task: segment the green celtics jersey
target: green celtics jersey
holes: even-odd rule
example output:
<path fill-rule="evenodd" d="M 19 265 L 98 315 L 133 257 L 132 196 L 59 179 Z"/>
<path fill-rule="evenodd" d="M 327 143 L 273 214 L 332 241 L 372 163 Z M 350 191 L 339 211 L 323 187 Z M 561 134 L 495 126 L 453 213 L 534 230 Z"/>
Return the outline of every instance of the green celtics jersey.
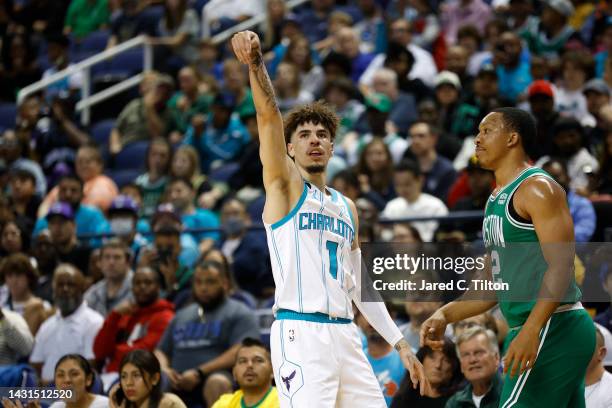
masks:
<path fill-rule="evenodd" d="M 524 180 L 537 175 L 546 177 L 552 180 L 551 176 L 539 168 L 530 167 L 521 172 L 514 180 L 489 198 L 485 210 L 485 217 L 483 223 L 483 240 L 490 256 L 493 281 L 499 285 L 495 286 L 500 308 L 510 327 L 520 326 L 525 322 L 536 302 L 547 267 L 533 224 L 521 219 L 516 213 L 512 205 L 513 195 Z M 575 303 L 580 299 L 581 293 L 573 278 L 562 303 Z"/>

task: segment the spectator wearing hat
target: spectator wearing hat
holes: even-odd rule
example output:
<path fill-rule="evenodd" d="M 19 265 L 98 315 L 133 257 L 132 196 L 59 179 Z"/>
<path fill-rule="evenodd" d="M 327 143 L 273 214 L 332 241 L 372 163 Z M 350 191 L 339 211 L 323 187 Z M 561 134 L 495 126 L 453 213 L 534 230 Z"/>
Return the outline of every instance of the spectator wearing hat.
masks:
<path fill-rule="evenodd" d="M 382 140 L 389 149 L 392 157 L 393 162 L 398 163 L 401 159 L 408 146 L 408 142 L 404 139 L 398 136 L 393 126 L 389 126 L 389 116 L 392 109 L 392 101 L 388 96 L 382 93 L 372 92 L 366 97 L 365 102 L 367 109 L 365 113 L 369 132 L 361 135 L 357 132 L 353 132 L 346 136 L 343 147 L 347 153 L 347 160 L 349 164 L 356 164 L 364 149 L 371 141 L 378 138 Z"/>
<path fill-rule="evenodd" d="M 171 225 L 174 229 L 178 230 L 180 235 L 179 240 L 179 263 L 190 268 L 194 266 L 199 256 L 198 244 L 195 240 L 192 235 L 184 232 L 184 226 L 180 215 L 175 207 L 170 203 L 163 203 L 158 206 L 155 213 L 146 226 L 140 223 L 139 231 L 147 236 L 150 240 L 149 245 L 155 241 L 154 236 L 154 231 L 161 225 Z M 143 249 L 151 249 L 150 245 Z"/>
<path fill-rule="evenodd" d="M 121 240 L 131 249 L 134 259 L 137 259 L 139 252 L 142 247 L 146 246 L 148 242 L 144 236 L 138 231 L 144 231 L 148 230 L 148 224 L 143 219 L 139 221 L 138 216 L 139 208 L 137 203 L 130 196 L 124 195 L 119 195 L 113 201 L 108 211 L 108 218 L 111 232 Z"/>
<path fill-rule="evenodd" d="M 459 105 L 459 99 L 462 87 L 459 78 L 455 73 L 448 71 L 441 71 L 436 77 L 434 85 L 435 85 L 435 97 L 439 114 L 439 127 L 445 132 L 450 132 L 454 122 L 456 111 Z"/>
<path fill-rule="evenodd" d="M 28 158 L 29 152 L 29 146 L 18 138 L 14 130 L 5 130 L 0 137 L 0 159 L 3 159 L 8 170 L 21 169 L 29 171 L 35 176 L 36 182 L 36 194 L 42 197 L 46 193 L 47 187 L 47 182 L 39 163 Z"/>
<path fill-rule="evenodd" d="M 585 399 L 586 407 L 591 408 L 602 408 L 612 406 L 612 395 L 609 390 L 612 389 L 612 374 L 605 370 L 604 364 L 607 355 L 611 352 L 604 336 L 605 328 L 598 326 L 596 329 L 596 344 L 594 353 L 587 369 L 585 380 Z M 605 333 L 610 336 L 609 332 Z"/>
<path fill-rule="evenodd" d="M 83 190 L 84 186 L 82 181 L 78 176 L 69 174 L 62 177 L 57 186 L 57 200 L 69 204 L 75 215 L 75 219 L 77 235 L 103 234 L 110 231 L 110 225 L 99 208 L 81 203 L 84 196 Z M 39 206 L 38 219 L 35 226 L 33 235 L 36 236 L 44 230 L 48 228 L 46 214 Z M 101 245 L 101 239 L 89 239 L 88 244 L 92 247 L 97 247 Z"/>
<path fill-rule="evenodd" d="M 165 298 L 174 302 L 178 309 L 179 305 L 175 298 L 184 301 L 186 297 L 184 292 L 188 292 L 191 284 L 192 268 L 198 256 L 197 244 L 190 235 L 182 233 L 182 226 L 180 217 L 171 204 L 161 204 L 151 222 L 153 235 L 151 244 L 141 250 L 138 266 L 147 266 L 152 268 L 164 277 L 162 286 Z"/>
<path fill-rule="evenodd" d="M 586 106 L 589 114 L 595 119 L 595 123 L 586 124 L 581 122 L 586 127 L 589 145 L 594 146 L 600 145 L 603 141 L 608 131 L 608 126 L 602 114 L 602 109 L 610 104 L 611 99 L 609 87 L 604 80 L 595 78 L 588 81 L 584 86 L 582 91 L 586 100 Z"/>
<path fill-rule="evenodd" d="M 125 145 L 137 141 L 149 140 L 158 137 L 165 137 L 170 123 L 170 112 L 166 105 L 172 95 L 174 84 L 171 77 L 154 73 L 150 73 L 143 78 L 140 87 L 140 93 L 141 97 L 133 100 L 126 106 L 119 115 L 110 136 L 109 145 L 109 151 L 113 154 L 118 154 Z"/>
<path fill-rule="evenodd" d="M 456 118 L 451 129 L 451 133 L 463 139 L 469 136 L 474 136 L 478 134 L 478 127 L 482 119 L 492 110 L 499 107 L 510 105 L 511 103 L 500 98 L 498 92 L 498 76 L 495 67 L 489 63 L 485 63 L 479 71 L 474 80 L 473 87 L 473 93 L 467 96 L 459 106 L 456 113 Z"/>
<path fill-rule="evenodd" d="M 73 66 L 70 62 L 69 51 L 70 41 L 68 37 L 61 34 L 51 34 L 47 39 L 47 57 L 51 65 L 48 69 L 43 72 L 42 80 L 46 79 L 58 72 Z M 51 84 L 46 87 L 46 95 L 49 100 L 54 96 L 63 93 L 74 95 L 79 92 L 83 84 L 83 75 L 81 71 L 77 71 L 66 78 L 57 81 Z"/>
<path fill-rule="evenodd" d="M 49 384 L 54 378 L 54 368 L 57 362 L 62 356 L 73 353 L 80 354 L 90 361 L 94 361 L 93 344 L 96 334 L 103 324 L 104 318 L 97 312 L 87 306 L 83 299 L 83 295 L 85 288 L 85 280 L 80 270 L 71 264 L 60 264 L 55 270 L 53 278 L 53 297 L 57 312 L 43 323 L 35 338 L 35 345 L 30 358 L 30 362 L 37 371 L 42 385 Z"/>
<path fill-rule="evenodd" d="M 97 282 L 86 291 L 84 297 L 87 302 L 88 306 L 105 316 L 116 306 L 120 303 L 126 300 L 131 300 L 132 282 L 133 273 L 131 269 L 131 262 L 132 254 L 129 248 L 119 239 L 113 238 L 105 243 L 100 250 L 99 266 L 103 275 L 103 279 Z"/>
<path fill-rule="evenodd" d="M 415 160 L 419 165 L 421 173 L 424 177 L 423 192 L 434 196 L 445 202 L 450 188 L 455 180 L 457 175 L 451 161 L 437 153 L 436 146 L 439 140 L 439 136 L 434 128 L 424 122 L 417 121 L 409 128 L 410 145 L 404 156 Z"/>
<path fill-rule="evenodd" d="M 195 190 L 190 180 L 186 178 L 175 178 L 169 182 L 167 193 L 169 201 L 180 215 L 183 226 L 188 230 L 192 230 L 210 228 L 217 228 L 219 225 L 219 221 L 212 211 L 195 207 Z M 200 246 L 205 246 L 209 247 L 213 245 L 213 241 L 219 240 L 219 234 L 214 232 L 197 232 L 188 232 Z M 210 239 L 211 242 L 202 242 Z"/>
<path fill-rule="evenodd" d="M 515 103 L 532 81 L 529 59 L 529 53 L 523 49 L 520 37 L 513 32 L 508 31 L 501 34 L 499 39 L 494 46 L 493 55 L 493 61 L 496 67 L 498 77 L 499 91 L 500 96 Z"/>
<path fill-rule="evenodd" d="M 412 42 L 412 24 L 406 19 L 400 18 L 392 22 L 390 27 L 389 38 L 390 43 L 394 43 L 408 50 L 413 58 L 413 63 L 410 68 L 408 75 L 409 80 L 419 79 L 428 86 L 433 86 L 435 77 L 438 72 L 433 58 L 430 52 L 413 43 Z M 378 54 L 372 61 L 365 72 L 362 76 L 360 82 L 368 86 L 371 86 L 372 79 L 375 71 L 384 65 L 384 62 L 387 56 L 384 54 Z"/>
<path fill-rule="evenodd" d="M 560 159 L 550 159 L 542 165 L 542 169 L 548 173 L 563 187 L 566 192 L 569 210 L 574 224 L 574 234 L 576 242 L 589 242 L 595 230 L 597 222 L 596 215 L 593 205 L 590 200 L 577 194 L 576 191 L 569 186 L 570 180 L 566 163 Z"/>
<path fill-rule="evenodd" d="M 249 133 L 237 116 L 231 114 L 237 106 L 235 96 L 228 92 L 223 92 L 216 96 L 212 106 L 212 114 L 206 119 L 201 117 L 187 129 L 183 143 L 195 147 L 200 155 L 203 173 L 208 173 L 213 163 L 217 166 L 237 159 L 249 140 Z"/>
<path fill-rule="evenodd" d="M 578 35 L 569 24 L 569 18 L 574 14 L 574 8 L 571 1 L 567 0 L 546 0 L 540 17 L 529 20 L 529 24 L 519 34 L 526 42 L 530 51 L 534 54 L 554 59 L 559 58 L 562 50 L 570 40 Z"/>
<path fill-rule="evenodd" d="M 555 90 L 555 102 L 557 111 L 563 116 L 570 116 L 578 120 L 584 124 L 593 124 L 594 118 L 589 115 L 586 104 L 586 99 L 583 93 L 583 88 L 588 78 L 593 76 L 594 62 L 592 55 L 586 51 L 567 51 L 561 59 L 561 78 Z"/>
<path fill-rule="evenodd" d="M 10 194 L 9 196 L 14 215 L 22 224 L 28 226 L 29 231 L 32 231 L 37 218 L 37 211 L 42 199 L 35 194 L 36 182 L 34 174 L 27 170 L 18 168 L 10 172 L 9 178 Z"/>
<path fill-rule="evenodd" d="M 463 26 L 472 25 L 478 28 L 483 35 L 485 26 L 493 16 L 491 6 L 481 0 L 462 0 L 457 2 L 445 4 L 441 7 L 441 23 L 442 29 L 445 34 L 445 39 L 448 44 L 455 44 L 457 41 L 457 34 L 459 29 Z"/>
<path fill-rule="evenodd" d="M 530 111 L 536 120 L 537 130 L 537 134 L 536 139 L 531 146 L 526 146 L 527 152 L 529 156 L 532 160 L 536 160 L 552 151 L 553 147 L 553 128 L 555 123 L 559 117 L 559 113 L 555 110 L 553 85 L 546 80 L 539 80 L 533 82 L 529 87 L 527 92 Z"/>
<path fill-rule="evenodd" d="M 584 145 L 585 137 L 584 129 L 576 119 L 561 117 L 554 123 L 553 130 L 553 147 L 550 153 L 554 156 L 559 157 L 567 161 L 567 173 L 569 177 L 569 187 L 584 195 L 588 185 L 588 178 L 586 173 L 591 172 L 597 172 L 599 169 L 599 163 L 590 153 Z M 539 159 L 536 165 L 540 166 L 546 161 L 550 159 L 550 156 L 544 156 Z"/>
<path fill-rule="evenodd" d="M 76 233 L 75 216 L 74 212 L 70 204 L 66 202 L 58 201 L 51 206 L 46 216 L 48 227 L 50 233 L 51 243 L 54 247 L 58 257 L 58 261 L 72 264 L 82 271 L 87 274 L 91 249 L 78 241 Z"/>
<path fill-rule="evenodd" d="M 121 302 L 112 309 L 106 318 L 102 327 L 96 336 L 93 345 L 93 350 L 97 361 L 102 362 L 104 366 L 102 377 L 108 381 L 117 378 L 121 360 L 128 352 L 138 349 L 154 350 L 166 328 L 174 316 L 174 305 L 165 299 L 159 298 L 162 285 L 161 276 L 153 269 L 149 267 L 140 267 L 135 271 L 131 280 L 131 287 L 132 297 Z"/>

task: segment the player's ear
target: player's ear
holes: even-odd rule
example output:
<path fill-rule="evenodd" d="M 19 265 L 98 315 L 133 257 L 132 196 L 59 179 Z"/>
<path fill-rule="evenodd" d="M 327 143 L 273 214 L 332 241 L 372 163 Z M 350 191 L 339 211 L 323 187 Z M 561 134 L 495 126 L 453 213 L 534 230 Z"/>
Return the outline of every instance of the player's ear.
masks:
<path fill-rule="evenodd" d="M 291 142 L 290 142 L 288 143 L 287 144 L 287 152 L 289 156 L 293 159 L 295 157 L 295 153 L 294 148 Z"/>
<path fill-rule="evenodd" d="M 511 132 L 509 135 L 507 142 L 507 146 L 509 147 L 513 147 L 520 143 L 520 137 L 518 133 L 516 132 Z"/>

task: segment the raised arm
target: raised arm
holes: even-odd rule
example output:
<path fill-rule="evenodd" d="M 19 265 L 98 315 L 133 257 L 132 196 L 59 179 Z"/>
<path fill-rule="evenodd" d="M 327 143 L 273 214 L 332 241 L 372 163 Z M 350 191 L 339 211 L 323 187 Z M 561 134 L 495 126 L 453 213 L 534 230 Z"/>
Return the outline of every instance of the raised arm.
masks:
<path fill-rule="evenodd" d="M 249 78 L 256 110 L 258 128 L 260 136 L 260 156 L 263 166 L 263 177 L 264 185 L 267 191 L 275 183 L 288 184 L 290 179 L 293 164 L 287 154 L 282 117 L 277 104 L 272 84 L 264 63 L 259 38 L 254 32 L 248 31 L 236 33 L 232 39 L 232 45 L 238 60 L 249 66 Z"/>

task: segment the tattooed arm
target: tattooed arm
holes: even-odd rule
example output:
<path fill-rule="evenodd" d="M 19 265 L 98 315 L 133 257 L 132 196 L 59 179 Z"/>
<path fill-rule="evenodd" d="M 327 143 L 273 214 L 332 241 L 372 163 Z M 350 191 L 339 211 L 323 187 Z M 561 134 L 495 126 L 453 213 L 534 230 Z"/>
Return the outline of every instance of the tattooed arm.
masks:
<path fill-rule="evenodd" d="M 282 117 L 278 107 L 272 84 L 266 69 L 261 51 L 261 47 L 258 35 L 250 31 L 243 31 L 234 35 L 232 39 L 232 46 L 239 61 L 248 66 L 250 83 L 257 115 L 257 121 L 260 138 L 260 156 L 263 166 L 263 179 L 266 192 L 266 204 L 264 208 L 264 219 L 268 222 L 273 223 L 288 214 L 293 204 L 298 201 L 303 189 L 303 183 L 300 175 L 294 163 L 287 154 Z"/>

